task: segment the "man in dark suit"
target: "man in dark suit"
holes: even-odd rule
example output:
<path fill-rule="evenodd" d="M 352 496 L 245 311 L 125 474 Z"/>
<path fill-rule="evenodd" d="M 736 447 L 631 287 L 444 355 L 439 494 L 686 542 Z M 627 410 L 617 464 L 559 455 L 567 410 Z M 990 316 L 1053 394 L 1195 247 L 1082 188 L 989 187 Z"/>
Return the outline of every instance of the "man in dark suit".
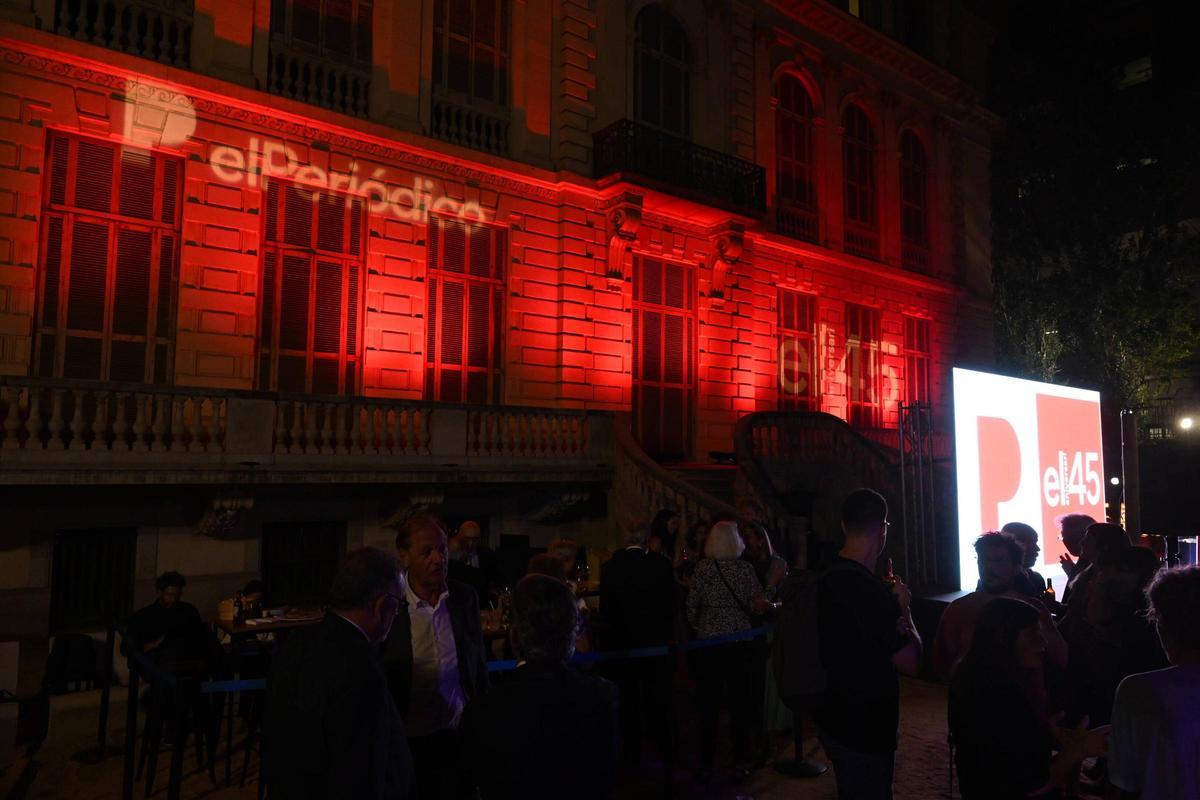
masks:
<path fill-rule="evenodd" d="M 414 794 L 423 800 L 461 797 L 459 727 L 464 707 L 487 690 L 488 680 L 477 596 L 471 586 L 447 579 L 448 549 L 446 530 L 439 519 L 426 513 L 410 518 L 397 533 L 396 546 L 407 569 L 405 591 L 407 612 L 399 614 L 383 649 L 384 670 L 397 708 L 404 719 L 415 764 Z"/>
<path fill-rule="evenodd" d="M 399 561 L 391 553 L 375 548 L 363 548 L 346 555 L 330 589 L 330 610 L 318 626 L 292 634 L 276 658 L 269 684 L 265 769 L 272 798 L 374 798 L 407 798 L 413 768 L 403 727 L 379 664 L 377 649 L 403 606 Z"/>
<path fill-rule="evenodd" d="M 522 664 L 482 698 L 469 706 L 463 720 L 464 753 L 469 754 L 465 767 L 472 783 L 477 785 L 484 799 L 573 797 L 582 800 L 601 800 L 612 796 L 617 744 L 617 690 L 608 680 L 570 671 L 566 665 L 572 655 L 579 614 L 571 591 L 563 581 L 548 576 L 531 574 L 522 579 L 513 591 L 512 640 Z"/>
<path fill-rule="evenodd" d="M 626 546 L 601 567 L 600 610 L 604 627 L 601 645 L 603 650 L 619 650 L 667 645 L 673 639 L 678 610 L 676 587 L 671 562 L 663 556 L 647 549 L 648 527 L 638 522 L 626 534 Z M 634 765 L 641 763 L 642 725 L 656 735 L 661 755 L 666 763 L 673 763 L 676 754 L 677 734 L 673 703 L 672 661 L 669 656 L 654 658 L 641 658 L 616 663 L 610 672 L 620 691 L 622 744 L 625 760 Z"/>

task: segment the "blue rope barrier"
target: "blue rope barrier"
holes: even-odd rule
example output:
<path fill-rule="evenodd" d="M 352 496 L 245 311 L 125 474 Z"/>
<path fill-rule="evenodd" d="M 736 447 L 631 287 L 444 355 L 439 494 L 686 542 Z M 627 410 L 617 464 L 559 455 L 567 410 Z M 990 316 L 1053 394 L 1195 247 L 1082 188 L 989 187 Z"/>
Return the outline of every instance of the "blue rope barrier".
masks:
<path fill-rule="evenodd" d="M 254 691 L 261 691 L 267 689 L 267 682 L 265 678 L 244 679 L 211 681 L 200 684 L 199 692 L 204 693 L 223 693 Z"/>

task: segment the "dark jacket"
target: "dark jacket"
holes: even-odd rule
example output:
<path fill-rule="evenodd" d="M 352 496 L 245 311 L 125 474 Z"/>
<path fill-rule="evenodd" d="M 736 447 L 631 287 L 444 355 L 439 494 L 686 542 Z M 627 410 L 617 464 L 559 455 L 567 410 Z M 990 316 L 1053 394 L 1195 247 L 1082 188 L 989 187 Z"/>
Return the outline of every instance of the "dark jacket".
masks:
<path fill-rule="evenodd" d="M 675 580 L 670 560 L 661 555 L 638 548 L 626 548 L 616 552 L 601 568 L 600 591 L 600 610 L 605 626 L 604 649 L 618 649 L 662 645 L 671 642 L 678 610 Z"/>
<path fill-rule="evenodd" d="M 447 600 L 456 649 L 460 683 L 467 703 L 488 690 L 488 678 L 485 650 L 483 646 L 479 606 L 476 593 L 468 584 L 450 580 L 448 584 L 449 595 Z M 383 646 L 383 668 L 397 708 L 402 716 L 406 718 L 410 707 L 413 671 L 413 660 L 410 617 L 406 609 L 401 609 Z"/>
<path fill-rule="evenodd" d="M 526 664 L 505 677 L 483 698 L 467 707 L 463 721 L 463 750 L 471 782 L 478 785 L 483 800 L 569 797 L 587 800 L 611 798 L 616 767 L 617 729 L 617 687 L 601 678 L 573 672 L 561 666 L 541 666 Z"/>
<path fill-rule="evenodd" d="M 292 633 L 275 660 L 269 686 L 265 770 L 269 777 L 272 798 L 381 798 L 407 798 L 412 776 L 412 763 L 402 722 L 392 700 L 374 648 L 354 625 L 330 612 L 318 626 Z"/>

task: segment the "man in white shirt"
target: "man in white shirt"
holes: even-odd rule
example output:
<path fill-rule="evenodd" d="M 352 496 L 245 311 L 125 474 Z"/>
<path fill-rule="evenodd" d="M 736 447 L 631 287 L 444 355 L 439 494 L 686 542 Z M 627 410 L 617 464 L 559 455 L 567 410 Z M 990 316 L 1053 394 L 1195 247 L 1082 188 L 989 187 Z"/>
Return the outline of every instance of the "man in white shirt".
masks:
<path fill-rule="evenodd" d="M 1122 792 L 1122 797 L 1146 800 L 1177 800 L 1200 797 L 1200 623 L 1200 565 L 1159 571 L 1146 591 L 1149 602 L 1148 616 L 1155 622 L 1163 649 L 1173 667 L 1132 675 L 1123 680 L 1117 690 L 1113 708 L 1108 766 L 1110 783 Z"/>
<path fill-rule="evenodd" d="M 384 670 L 396 704 L 404 720 L 416 769 L 414 777 L 414 796 L 436 800 L 461 797 L 468 787 L 458 785 L 460 752 L 458 728 L 465 705 L 488 688 L 477 595 L 469 585 L 447 580 L 448 548 L 446 531 L 438 517 L 422 513 L 408 520 L 397 534 L 396 546 L 407 569 L 405 595 L 407 610 L 399 614 L 383 649 Z"/>

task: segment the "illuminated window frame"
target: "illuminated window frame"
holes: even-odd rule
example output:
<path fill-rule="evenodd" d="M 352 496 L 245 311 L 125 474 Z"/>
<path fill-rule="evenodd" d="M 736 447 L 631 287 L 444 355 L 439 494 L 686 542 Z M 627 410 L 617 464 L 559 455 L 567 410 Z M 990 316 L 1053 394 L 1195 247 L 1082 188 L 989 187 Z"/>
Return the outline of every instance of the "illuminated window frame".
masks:
<path fill-rule="evenodd" d="M 32 372 L 37 376 L 166 384 L 172 383 L 182 208 L 183 160 L 175 155 L 52 130 L 47 136 L 43 212 L 41 222 Z M 129 293 L 138 291 L 121 265 L 137 254 L 121 250 L 139 236 L 147 238 L 144 327 L 138 332 L 127 329 L 120 317 L 141 316 L 128 302 Z M 72 280 L 82 282 L 88 265 L 75 260 L 88 258 L 88 241 L 97 247 L 91 251 L 93 272 L 102 265 L 104 275 L 92 275 L 103 286 L 99 325 L 80 325 L 86 299 L 78 294 L 72 304 Z M 143 346 L 141 374 L 120 374 L 116 351 L 136 352 L 125 345 Z M 133 190 L 143 185 L 148 176 L 131 172 L 129 191 L 123 191 L 126 171 L 140 168 L 151 171 L 152 189 L 139 198 Z M 98 342 L 96 352 L 69 357 L 68 346 L 73 340 L 79 348 L 84 340 Z M 102 161 L 111 156 L 111 172 L 107 174 Z"/>
<path fill-rule="evenodd" d="M 779 411 L 819 411 L 820 405 L 819 360 L 817 330 L 817 296 L 797 291 L 780 288 L 777 297 L 778 331 L 779 386 Z M 807 373 L 807 385 L 796 386 L 804 374 Z"/>
<path fill-rule="evenodd" d="M 845 337 L 846 393 L 848 408 L 848 422 L 857 427 L 877 427 L 880 419 L 880 390 L 881 382 L 879 358 L 880 332 L 880 312 L 876 309 L 847 302 L 845 311 L 846 333 Z"/>
<path fill-rule="evenodd" d="M 327 190 L 317 191 L 290 182 L 271 179 L 264 194 L 264 250 L 258 296 L 257 388 L 267 391 L 287 391 L 352 396 L 358 392 L 361 376 L 367 211 L 365 199 Z M 297 325 L 285 308 L 286 296 L 304 290 L 304 325 Z M 293 370 L 298 359 L 303 359 L 304 370 L 303 385 L 296 385 Z M 337 331 L 329 330 L 330 305 L 337 305 Z M 303 329 L 304 345 L 284 340 Z M 320 338 L 336 337 L 338 343 L 331 348 L 327 340 L 322 350 Z M 336 281 L 337 301 L 329 298 Z M 332 363 L 336 386 L 329 385 Z"/>
<path fill-rule="evenodd" d="M 482 404 L 500 404 L 504 396 L 504 331 L 508 245 L 507 229 L 501 226 L 430 214 L 428 227 L 424 367 L 424 398 L 433 401 Z M 473 314 L 486 302 L 486 322 L 472 334 Z M 444 324 L 448 313 L 461 314 L 457 327 Z M 480 331 L 486 331 L 486 341 L 479 341 Z M 450 333 L 453 327 L 458 328 L 458 337 Z M 461 266 L 453 263 L 455 258 L 461 258 Z M 462 305 L 454 312 L 455 302 Z"/>
<path fill-rule="evenodd" d="M 696 268 L 689 264 L 663 258 L 655 253 L 635 254 L 634 263 L 632 365 L 634 435 L 649 453 L 670 458 L 687 458 L 690 453 L 697 387 L 697 359 Z M 679 392 L 683 417 L 675 421 L 674 431 L 670 429 L 672 420 L 667 417 L 668 405 L 661 399 L 657 406 L 658 420 L 652 425 L 646 424 L 655 406 L 646 401 L 648 391 L 657 392 L 661 398 L 666 392 Z M 680 363 L 668 366 L 669 332 L 666 317 L 680 318 L 679 332 Z M 657 339 L 657 360 L 646 360 L 647 345 L 654 341 L 646 334 L 653 314 L 660 321 L 653 331 Z M 670 270 L 679 270 L 678 298 L 671 298 Z M 668 436 L 678 437 L 678 447 L 671 451 Z M 668 371 L 678 368 L 678 380 L 670 380 Z M 648 372 L 647 364 L 658 371 Z"/>
<path fill-rule="evenodd" d="M 924 318 L 906 316 L 904 320 L 905 402 L 927 404 L 931 402 L 931 321 Z"/>

